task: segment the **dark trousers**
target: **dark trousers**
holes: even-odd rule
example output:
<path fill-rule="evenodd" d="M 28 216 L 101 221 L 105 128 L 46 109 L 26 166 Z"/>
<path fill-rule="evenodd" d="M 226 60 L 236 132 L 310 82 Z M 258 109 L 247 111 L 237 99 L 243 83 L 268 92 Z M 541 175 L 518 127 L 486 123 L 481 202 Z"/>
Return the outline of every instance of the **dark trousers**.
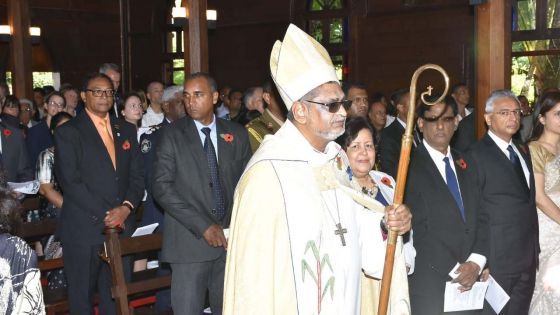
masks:
<path fill-rule="evenodd" d="M 226 253 L 216 260 L 206 262 L 170 264 L 172 271 L 171 297 L 173 310 L 174 314 L 201 314 L 205 307 L 206 291 L 209 291 L 209 300 L 211 309 L 213 315 L 221 315 L 222 311 L 225 265 Z"/>
<path fill-rule="evenodd" d="M 111 287 L 112 281 L 110 268 L 108 264 L 101 260 L 99 254 L 103 249 L 103 244 L 89 246 L 78 244 L 74 244 L 64 243 L 63 250 L 64 269 L 68 285 L 68 293 L 70 308 L 70 314 L 74 315 L 93 315 L 94 296 L 97 289 L 99 296 L 99 313 L 105 315 L 110 315 L 116 313 L 115 305 L 111 295 Z"/>
<path fill-rule="evenodd" d="M 531 268 L 531 269 L 516 275 L 508 275 L 494 274 L 491 272 L 492 277 L 498 282 L 510 297 L 510 299 L 499 314 L 502 315 L 526 315 L 529 313 L 529 309 L 535 285 L 536 268 Z M 489 304 L 485 300 L 483 315 L 492 315 L 496 314 Z"/>

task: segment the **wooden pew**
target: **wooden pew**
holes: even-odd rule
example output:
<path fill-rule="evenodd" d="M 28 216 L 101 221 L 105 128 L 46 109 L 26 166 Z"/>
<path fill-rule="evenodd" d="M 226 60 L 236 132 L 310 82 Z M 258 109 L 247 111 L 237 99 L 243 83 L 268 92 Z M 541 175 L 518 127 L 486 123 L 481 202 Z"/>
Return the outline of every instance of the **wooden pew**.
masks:
<path fill-rule="evenodd" d="M 45 219 L 37 222 L 21 222 L 15 227 L 14 234 L 29 243 L 32 243 L 39 240 L 43 237 L 55 234 L 57 222 L 57 219 Z M 43 293 L 46 315 L 54 315 L 60 313 L 68 313 L 69 309 L 67 290 L 63 289 L 50 290 L 45 287 L 43 289 Z M 64 264 L 62 258 L 47 260 L 39 260 L 38 265 L 42 277 L 46 277 L 47 272 L 63 268 Z M 22 206 L 25 215 L 29 211 L 37 210 L 40 206 L 40 196 L 34 196 L 23 199 Z"/>
<path fill-rule="evenodd" d="M 169 288 L 171 285 L 171 275 L 163 276 L 157 276 L 153 270 L 145 273 L 150 275 L 139 280 L 130 283 L 126 283 L 123 268 L 122 256 L 131 255 L 141 253 L 157 251 L 161 249 L 162 242 L 162 238 L 161 234 L 153 234 L 142 236 L 119 239 L 118 230 L 114 228 L 108 228 L 105 232 L 106 236 L 105 245 L 105 259 L 110 265 L 113 283 L 112 288 L 112 295 L 115 300 L 116 307 L 118 315 L 149 314 L 158 314 L 152 309 L 134 309 L 129 302 L 129 297 L 143 293 L 154 293 L 159 289 Z"/>

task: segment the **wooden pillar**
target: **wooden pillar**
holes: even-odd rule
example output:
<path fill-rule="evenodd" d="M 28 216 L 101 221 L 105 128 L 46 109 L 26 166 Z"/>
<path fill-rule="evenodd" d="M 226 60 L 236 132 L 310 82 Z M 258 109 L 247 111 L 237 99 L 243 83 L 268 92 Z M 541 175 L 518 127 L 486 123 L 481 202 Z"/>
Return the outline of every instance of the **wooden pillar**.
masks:
<path fill-rule="evenodd" d="M 209 68 L 208 63 L 208 37 L 206 13 L 207 7 L 207 0 L 188 0 L 188 42 L 185 40 L 185 51 L 189 50 L 189 59 L 185 59 L 185 75 L 196 72 L 208 72 Z M 190 63 L 190 69 L 187 69 L 186 64 Z"/>
<path fill-rule="evenodd" d="M 484 119 L 484 109 L 486 100 L 492 91 L 498 89 L 510 88 L 511 80 L 511 1 L 507 0 L 491 0 L 476 7 L 476 50 L 475 54 L 476 64 L 475 100 L 477 117 L 476 118 L 476 132 L 477 138 L 481 138 L 486 131 L 486 127 Z"/>
<path fill-rule="evenodd" d="M 129 0 L 120 0 L 119 2 L 120 20 L 119 18 L 120 30 L 120 44 L 121 56 L 120 60 L 121 64 L 121 82 L 120 86 L 122 94 L 124 95 L 131 90 L 130 56 L 129 41 Z"/>
<path fill-rule="evenodd" d="M 11 46 L 11 57 L 13 61 L 14 68 L 12 74 L 13 93 L 16 97 L 21 98 L 25 97 L 32 98 L 33 81 L 32 80 L 32 61 L 31 38 L 29 30 L 30 25 L 29 4 L 29 0 L 8 0 L 8 23 L 12 29 Z"/>

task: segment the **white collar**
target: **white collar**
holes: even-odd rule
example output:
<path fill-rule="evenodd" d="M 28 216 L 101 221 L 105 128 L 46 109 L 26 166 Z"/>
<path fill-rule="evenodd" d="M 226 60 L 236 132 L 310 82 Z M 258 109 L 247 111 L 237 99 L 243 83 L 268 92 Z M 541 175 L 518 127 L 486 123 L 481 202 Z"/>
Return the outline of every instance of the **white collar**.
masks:
<path fill-rule="evenodd" d="M 447 150 L 447 154 L 444 154 L 430 146 L 428 142 L 424 139 L 423 138 L 423 143 L 428 152 L 432 159 L 432 160 L 442 162 L 445 157 L 447 157 L 452 162 L 453 158 L 451 154 L 450 146 L 448 144 Z"/>
<path fill-rule="evenodd" d="M 488 130 L 488 134 L 490 137 L 502 151 L 507 152 L 509 146 L 515 147 L 511 138 L 509 142 L 507 142 L 505 141 L 496 135 L 490 130 Z"/>

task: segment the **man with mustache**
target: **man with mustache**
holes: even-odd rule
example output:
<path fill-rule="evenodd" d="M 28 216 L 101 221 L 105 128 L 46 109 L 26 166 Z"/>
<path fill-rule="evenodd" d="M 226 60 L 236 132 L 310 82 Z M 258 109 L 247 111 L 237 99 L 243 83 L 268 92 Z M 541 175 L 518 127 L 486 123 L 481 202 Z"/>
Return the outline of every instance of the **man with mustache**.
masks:
<path fill-rule="evenodd" d="M 275 134 L 266 138 L 249 163 L 238 185 L 234 199 L 224 290 L 224 314 L 350 314 L 359 314 L 361 293 L 360 278 L 362 272 L 380 278 L 384 264 L 385 248 L 382 226 L 403 234 L 410 229 L 410 213 L 406 206 L 392 207 L 373 206 L 368 196 L 351 188 L 350 179 L 352 175 L 346 154 L 334 140 L 344 132 L 344 124 L 351 101 L 345 100 L 332 63 L 325 49 L 311 37 L 295 26 L 290 25 L 283 41 L 275 42 L 270 59 L 271 75 L 288 110 L 287 120 Z"/>

